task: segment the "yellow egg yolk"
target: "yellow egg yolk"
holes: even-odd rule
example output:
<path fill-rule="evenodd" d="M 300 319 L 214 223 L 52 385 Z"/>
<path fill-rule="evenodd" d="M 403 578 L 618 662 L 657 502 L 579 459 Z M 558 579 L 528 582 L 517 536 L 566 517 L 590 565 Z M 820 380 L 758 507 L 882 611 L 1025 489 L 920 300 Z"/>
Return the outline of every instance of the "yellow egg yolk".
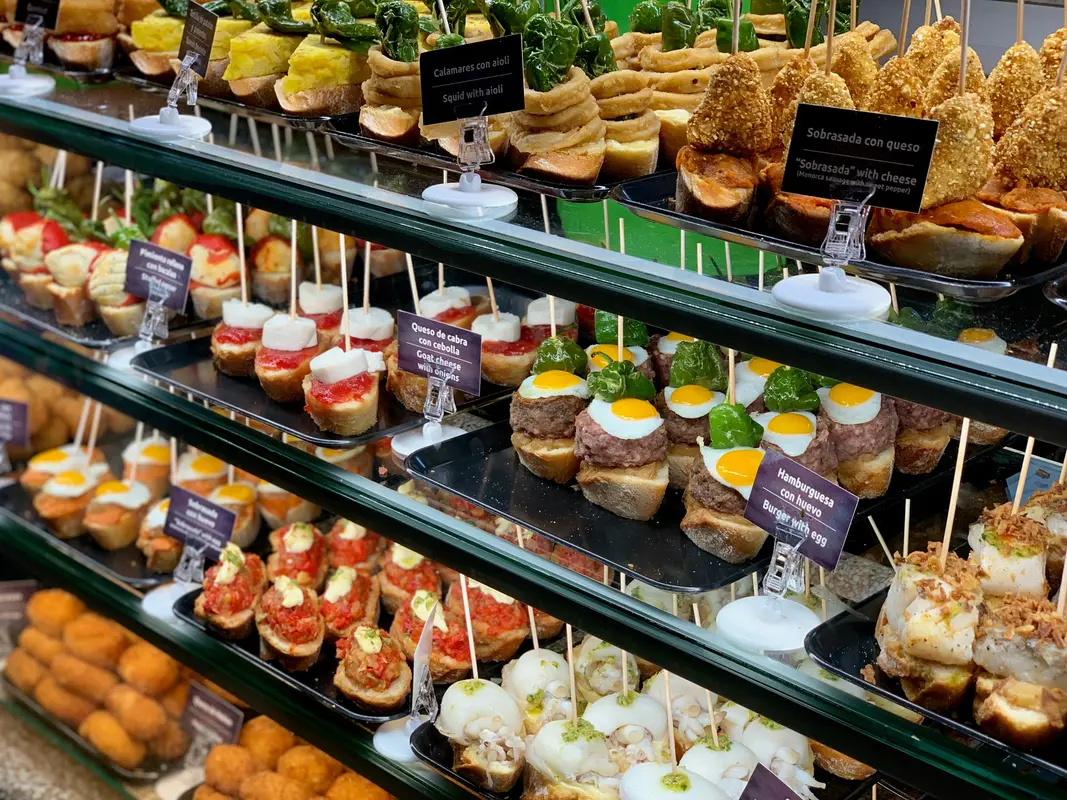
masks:
<path fill-rule="evenodd" d="M 793 434 L 810 434 L 814 432 L 815 427 L 812 421 L 807 417 L 798 413 L 781 413 L 771 419 L 768 425 L 768 430 L 774 433 L 790 435 Z"/>
<path fill-rule="evenodd" d="M 169 449 L 166 445 L 158 444 L 148 444 L 142 450 L 142 457 L 156 463 L 168 463 L 170 456 Z"/>
<path fill-rule="evenodd" d="M 31 459 L 31 463 L 48 464 L 53 464 L 60 463 L 70 457 L 67 453 L 59 449 L 51 449 L 38 454 Z"/>
<path fill-rule="evenodd" d="M 96 496 L 103 496 L 113 494 L 121 494 L 129 491 L 129 487 L 122 481 L 109 481 L 100 485 L 96 491 Z"/>
<path fill-rule="evenodd" d="M 242 484 L 230 484 L 220 488 L 217 494 L 218 498 L 239 503 L 250 503 L 253 499 L 253 492 L 250 486 Z"/>
<path fill-rule="evenodd" d="M 757 357 L 750 360 L 747 363 L 750 370 L 762 378 L 767 378 L 773 372 L 783 364 L 766 359 Z"/>
<path fill-rule="evenodd" d="M 162 500 L 158 506 L 159 511 L 166 513 L 169 509 L 169 499 L 164 499 L 166 500 Z"/>
<path fill-rule="evenodd" d="M 753 484 L 764 454 L 763 450 L 735 450 L 724 453 L 718 460 L 716 464 L 716 469 L 723 482 L 732 486 L 749 486 Z"/>
<path fill-rule="evenodd" d="M 209 455 L 199 455 L 192 461 L 190 466 L 192 471 L 201 475 L 210 475 L 217 474 L 225 469 L 225 466 L 221 460 Z"/>
<path fill-rule="evenodd" d="M 836 385 L 829 390 L 829 398 L 835 403 L 840 406 L 847 407 L 854 407 L 868 401 L 876 394 L 871 390 L 849 384 L 842 383 Z"/>
<path fill-rule="evenodd" d="M 580 380 L 577 376 L 562 370 L 549 370 L 534 377 L 532 385 L 539 389 L 553 391 L 563 390 L 579 384 Z"/>
<path fill-rule="evenodd" d="M 74 471 L 69 471 L 58 474 L 53 479 L 57 485 L 69 487 L 80 487 L 85 485 L 86 479 L 82 473 Z"/>
<path fill-rule="evenodd" d="M 619 353 L 617 345 L 603 344 L 594 346 L 589 354 L 595 364 L 602 369 L 610 363 L 614 361 L 619 361 Z M 633 354 L 628 348 L 624 347 L 622 360 L 633 362 L 634 358 Z"/>
<path fill-rule="evenodd" d="M 959 335 L 957 341 L 961 343 L 970 344 L 984 343 L 992 341 L 997 336 L 993 330 L 985 328 L 969 328 L 962 331 Z"/>
<path fill-rule="evenodd" d="M 336 449 L 327 448 L 323 448 L 322 453 L 324 458 L 337 458 L 344 455 L 349 451 Z"/>
<path fill-rule="evenodd" d="M 611 408 L 612 414 L 616 417 L 623 420 L 634 421 L 649 419 L 658 416 L 658 413 L 653 405 L 647 401 L 631 398 L 626 398 L 612 403 Z"/>
<path fill-rule="evenodd" d="M 671 402 L 681 405 L 691 406 L 695 406 L 711 402 L 714 398 L 713 392 L 700 385 L 687 385 L 679 388 L 675 389 L 671 396 Z"/>
<path fill-rule="evenodd" d="M 692 342 L 696 341 L 695 337 L 672 331 L 663 338 L 668 341 L 685 342 Z"/>

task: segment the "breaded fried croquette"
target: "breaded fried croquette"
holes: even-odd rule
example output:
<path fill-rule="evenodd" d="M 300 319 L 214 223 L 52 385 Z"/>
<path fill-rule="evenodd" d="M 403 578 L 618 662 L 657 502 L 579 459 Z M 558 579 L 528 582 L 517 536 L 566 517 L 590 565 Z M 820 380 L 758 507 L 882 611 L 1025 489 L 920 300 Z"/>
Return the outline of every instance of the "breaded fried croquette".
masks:
<path fill-rule="evenodd" d="M 104 711 L 92 711 L 78 727 L 78 734 L 91 744 L 108 759 L 118 765 L 130 769 L 136 768 L 144 759 L 147 751 L 145 745 L 131 737 L 115 717 Z"/>
<path fill-rule="evenodd" d="M 926 80 L 918 70 L 916 63 L 905 58 L 893 56 L 879 72 L 865 98 L 861 110 L 898 116 L 922 118 L 926 112 L 925 97 Z"/>
<path fill-rule="evenodd" d="M 988 95 L 994 122 L 994 137 L 999 139 L 1013 122 L 1019 117 L 1027 103 L 1044 88 L 1044 78 L 1040 57 L 1028 43 L 1024 42 L 1009 48 L 991 72 L 987 83 Z"/>
<path fill-rule="evenodd" d="M 70 622 L 63 630 L 63 644 L 72 654 L 94 665 L 110 669 L 115 668 L 121 656 L 128 646 L 128 641 L 124 629 L 117 624 L 92 612 L 87 612 Z"/>
<path fill-rule="evenodd" d="M 960 65 L 962 54 L 962 48 L 958 46 L 951 49 L 935 70 L 927 86 L 925 99 L 928 107 L 932 108 L 959 94 Z M 988 95 L 985 74 L 980 60 L 973 48 L 968 48 L 967 67 L 966 94 L 974 94 L 983 102 L 988 102 Z"/>
<path fill-rule="evenodd" d="M 278 758 L 277 772 L 308 786 L 314 794 L 323 794 L 344 770 L 343 764 L 311 745 L 297 745 Z"/>
<path fill-rule="evenodd" d="M 1067 84 L 1057 89 L 1043 91 L 1033 98 L 995 147 L 996 175 L 1012 185 L 1025 181 L 1032 187 L 1053 189 L 1059 191 L 1067 190 Z"/>
<path fill-rule="evenodd" d="M 48 672 L 44 666 L 23 649 L 17 648 L 9 654 L 4 669 L 4 676 L 16 687 L 27 694 L 31 694 L 40 681 L 44 679 Z"/>
<path fill-rule="evenodd" d="M 161 697 L 160 701 L 167 715 L 173 719 L 180 719 L 183 713 L 188 700 L 189 692 L 189 682 L 185 680 L 181 680 L 175 687 Z"/>
<path fill-rule="evenodd" d="M 993 147 L 992 135 L 993 123 L 989 106 L 976 95 L 970 93 L 952 97 L 930 111 L 930 118 L 940 122 L 922 205 L 923 210 L 937 207 L 947 203 L 971 198 L 984 186 L 991 172 Z"/>
<path fill-rule="evenodd" d="M 126 683 L 147 695 L 157 697 L 173 689 L 180 679 L 180 664 L 164 652 L 144 641 L 129 647 L 122 655 L 118 664 L 118 673 Z"/>
<path fill-rule="evenodd" d="M 1039 52 L 1046 88 L 1054 88 L 1057 80 L 1059 70 L 1067 40 L 1067 27 L 1054 31 L 1046 37 Z"/>
<path fill-rule="evenodd" d="M 51 673 L 58 683 L 64 688 L 98 705 L 103 704 L 108 695 L 119 683 L 117 677 L 110 671 L 90 664 L 68 653 L 61 653 L 54 658 L 51 665 Z"/>
<path fill-rule="evenodd" d="M 136 739 L 147 742 L 161 734 L 167 722 L 167 716 L 159 703 L 139 692 L 131 686 L 120 683 L 106 697 L 105 706 Z"/>
<path fill-rule="evenodd" d="M 960 25 L 951 17 L 946 17 L 934 25 L 925 25 L 918 28 L 913 35 L 904 57 L 915 65 L 919 73 L 929 78 L 949 51 L 960 46 Z"/>
<path fill-rule="evenodd" d="M 801 103 L 849 109 L 855 109 L 851 94 L 845 82 L 839 75 L 832 73 L 828 76 L 821 70 L 808 77 L 800 91 L 783 116 L 782 122 L 783 146 L 788 149 L 792 135 L 798 107 Z"/>
<path fill-rule="evenodd" d="M 239 793 L 241 785 L 246 779 L 259 771 L 251 754 L 246 748 L 236 745 L 218 745 L 211 750 L 204 762 L 205 782 L 220 792 L 234 797 Z"/>
<path fill-rule="evenodd" d="M 279 757 L 296 744 L 296 736 L 266 716 L 258 716 L 245 723 L 240 733 L 238 743 L 250 752 L 259 769 L 272 771 L 276 768 Z"/>
<path fill-rule="evenodd" d="M 193 795 L 193 800 L 233 800 L 230 796 L 219 792 L 205 783 L 197 787 Z"/>
<path fill-rule="evenodd" d="M 325 795 L 326 800 L 396 800 L 393 796 L 383 789 L 357 773 L 351 772 L 345 772 L 336 779 Z"/>
<path fill-rule="evenodd" d="M 760 69 L 754 60 L 744 52 L 729 57 L 710 76 L 704 97 L 688 123 L 688 144 L 698 150 L 728 154 L 740 157 L 753 156 L 769 148 L 772 143 L 772 127 L 774 116 L 769 95 L 762 84 Z"/>
<path fill-rule="evenodd" d="M 168 719 L 161 733 L 155 738 L 148 742 L 148 748 L 151 753 L 162 761 L 174 761 L 182 757 L 188 749 L 190 742 L 188 736 L 177 721 Z"/>
<path fill-rule="evenodd" d="M 44 632 L 35 626 L 28 626 L 18 635 L 18 646 L 47 667 L 57 655 L 65 651 L 61 640 Z"/>
<path fill-rule="evenodd" d="M 274 772 L 262 772 L 246 779 L 241 785 L 239 794 L 240 800 L 310 800 L 313 795 L 309 789 L 298 782 Z"/>
<path fill-rule="evenodd" d="M 65 591 L 58 589 L 46 589 L 34 593 L 27 602 L 25 609 L 26 616 L 32 625 L 48 635 L 55 637 L 61 637 L 65 626 L 85 612 L 86 608 L 80 599 Z"/>
<path fill-rule="evenodd" d="M 94 704 L 62 688 L 52 676 L 46 675 L 36 685 L 33 696 L 39 705 L 53 717 L 73 728 L 77 728 L 81 723 L 95 708 Z"/>
<path fill-rule="evenodd" d="M 810 56 L 806 58 L 801 53 L 785 65 L 777 74 L 770 90 L 770 94 L 774 116 L 773 131 L 776 144 L 781 142 L 783 137 L 783 123 L 788 109 L 799 93 L 807 78 L 819 70 L 818 66 Z"/>
<path fill-rule="evenodd" d="M 832 72 L 842 77 L 848 87 L 855 106 L 860 107 L 871 87 L 879 71 L 878 65 L 871 53 L 867 39 L 860 33 L 852 32 L 835 39 L 831 67 Z"/>

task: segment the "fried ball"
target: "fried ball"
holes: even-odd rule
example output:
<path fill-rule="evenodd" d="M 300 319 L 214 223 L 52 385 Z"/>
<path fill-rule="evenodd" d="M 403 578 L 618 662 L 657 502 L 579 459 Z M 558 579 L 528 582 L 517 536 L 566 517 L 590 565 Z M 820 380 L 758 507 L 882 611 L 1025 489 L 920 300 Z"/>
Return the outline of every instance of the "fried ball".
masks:
<path fill-rule="evenodd" d="M 118 624 L 89 611 L 69 623 L 63 631 L 63 643 L 71 653 L 93 665 L 113 669 L 117 666 L 119 659 L 128 647 L 128 641 L 124 629 Z"/>
<path fill-rule="evenodd" d="M 1055 86 L 1067 39 L 1067 27 L 1056 30 L 1045 39 L 1039 52 L 1046 88 L 1051 88 Z"/>
<path fill-rule="evenodd" d="M 48 674 L 44 666 L 23 649 L 17 648 L 9 655 L 4 668 L 4 675 L 12 684 L 25 693 L 30 694 L 41 680 Z"/>
<path fill-rule="evenodd" d="M 4 178 L 7 183 L 18 186 L 24 186 L 30 183 L 39 182 L 41 178 L 41 165 L 36 156 L 31 152 L 22 150 L 18 151 L 4 151 L 3 155 L 5 166 Z"/>
<path fill-rule="evenodd" d="M 866 97 L 879 71 L 879 67 L 872 54 L 867 39 L 860 33 L 852 32 L 835 39 L 831 68 L 834 73 L 840 75 L 848 87 L 855 106 L 859 107 Z"/>
<path fill-rule="evenodd" d="M 47 635 L 55 637 L 62 636 L 65 626 L 85 612 L 85 605 L 75 596 L 61 589 L 47 589 L 36 592 L 28 601 L 25 610 L 26 616 L 31 624 Z"/>
<path fill-rule="evenodd" d="M 167 717 L 161 705 L 154 700 L 142 694 L 129 685 L 119 684 L 106 697 L 106 707 L 120 722 L 127 731 L 137 740 L 148 742 L 161 734 L 167 722 Z"/>
<path fill-rule="evenodd" d="M 246 779 L 241 785 L 239 796 L 241 800 L 310 800 L 313 794 L 308 788 L 289 778 L 274 772 L 262 772 Z"/>
<path fill-rule="evenodd" d="M 245 780 L 259 771 L 251 753 L 246 748 L 236 745 L 216 745 L 210 752 L 204 762 L 205 782 L 219 791 L 228 795 L 236 796 Z"/>
<path fill-rule="evenodd" d="M 311 745 L 299 745 L 290 749 L 278 759 L 277 772 L 300 782 L 310 788 L 314 794 L 323 794 L 344 770 L 343 764 Z"/>
<path fill-rule="evenodd" d="M 1028 43 L 1024 42 L 1008 49 L 990 74 L 988 82 L 989 98 L 994 121 L 994 137 L 999 139 L 1012 123 L 1019 117 L 1027 103 L 1045 87 L 1040 57 Z"/>
<path fill-rule="evenodd" d="M 293 734 L 266 716 L 259 716 L 245 723 L 239 737 L 239 744 L 250 752 L 259 769 L 272 771 L 276 768 L 279 757 L 295 745 L 296 739 Z"/>
<path fill-rule="evenodd" d="M 755 155 L 771 147 L 774 115 L 769 94 L 762 84 L 760 69 L 752 57 L 743 52 L 727 58 L 709 77 L 707 89 L 699 106 L 693 113 L 688 126 L 688 142 L 695 149 L 741 157 Z"/>
<path fill-rule="evenodd" d="M 904 57 L 914 63 L 920 74 L 930 77 L 950 49 L 960 46 L 961 27 L 952 17 L 946 17 L 935 25 L 923 25 L 914 32 L 909 46 Z"/>
<path fill-rule="evenodd" d="M 188 736 L 178 722 L 168 719 L 161 733 L 148 743 L 149 752 L 162 761 L 175 761 L 183 756 L 189 748 L 190 741 Z"/>
<path fill-rule="evenodd" d="M 791 139 L 796 118 L 798 107 L 801 103 L 849 109 L 855 108 L 848 86 L 840 76 L 834 73 L 827 75 L 822 71 L 818 71 L 808 77 L 800 91 L 782 118 L 782 130 L 783 146 L 788 149 Z"/>
<path fill-rule="evenodd" d="M 197 787 L 193 795 L 193 800 L 233 800 L 230 796 L 219 792 L 205 783 Z"/>
<path fill-rule="evenodd" d="M 73 728 L 77 728 L 81 723 L 95 708 L 94 704 L 62 688 L 52 676 L 44 676 L 34 689 L 34 697 L 38 704 L 47 712 L 55 718 Z"/>
<path fill-rule="evenodd" d="M 772 106 L 775 115 L 774 126 L 774 134 L 779 144 L 783 134 L 783 120 L 786 112 L 800 91 L 808 77 L 818 71 L 819 67 L 812 58 L 799 55 L 784 66 L 776 75 L 770 91 Z"/>
<path fill-rule="evenodd" d="M 134 769 L 144 760 L 146 753 L 145 745 L 131 737 L 119 722 L 110 714 L 104 711 L 94 711 L 85 718 L 78 728 L 79 735 L 91 744 L 107 758 L 116 764 L 128 769 Z"/>
<path fill-rule="evenodd" d="M 36 400 L 42 401 L 50 406 L 66 394 L 66 390 L 63 385 L 40 374 L 34 373 L 25 379 L 26 386 L 31 392 Z"/>
<path fill-rule="evenodd" d="M 863 110 L 883 114 L 921 118 L 925 115 L 925 78 L 918 70 L 914 61 L 893 56 L 880 71 L 864 100 Z"/>
<path fill-rule="evenodd" d="M 989 106 L 973 94 L 952 97 L 930 111 L 930 118 L 940 122 L 922 205 L 924 210 L 971 197 L 979 191 L 989 178 L 992 164 L 993 142 L 992 138 L 993 122 Z"/>
<path fill-rule="evenodd" d="M 995 159 L 998 176 L 1014 184 L 1024 180 L 1034 187 L 1063 191 L 1067 187 L 1067 97 L 1067 85 L 1057 89 L 1044 91 L 1032 99 L 1023 112 L 996 145 Z"/>
<path fill-rule="evenodd" d="M 145 694 L 155 697 L 162 695 L 174 688 L 180 678 L 180 664 L 162 651 L 147 643 L 141 642 L 130 647 L 122 655 L 118 664 L 118 672 L 124 681 Z"/>
<path fill-rule="evenodd" d="M 325 794 L 326 800 L 394 800 L 393 796 L 380 787 L 360 775 L 353 772 L 346 772 L 335 780 L 333 784 Z"/>
<path fill-rule="evenodd" d="M 65 651 L 60 639 L 45 633 L 35 626 L 27 626 L 20 634 L 18 638 L 18 646 L 43 664 L 48 666 L 56 656 Z"/>
<path fill-rule="evenodd" d="M 62 687 L 98 705 L 103 704 L 108 695 L 118 684 L 118 679 L 111 671 L 94 666 L 68 653 L 61 653 L 54 658 L 51 665 L 52 675 Z"/>
<path fill-rule="evenodd" d="M 958 46 L 949 51 L 932 75 L 926 91 L 926 105 L 932 109 L 946 100 L 959 94 L 960 67 L 962 48 Z M 980 60 L 977 54 L 972 48 L 968 48 L 966 92 L 976 94 L 983 102 L 988 100 L 985 74 Z"/>
<path fill-rule="evenodd" d="M 168 716 L 174 719 L 180 719 L 187 704 L 189 692 L 189 682 L 185 680 L 181 680 L 175 687 L 160 698 L 160 702 Z"/>

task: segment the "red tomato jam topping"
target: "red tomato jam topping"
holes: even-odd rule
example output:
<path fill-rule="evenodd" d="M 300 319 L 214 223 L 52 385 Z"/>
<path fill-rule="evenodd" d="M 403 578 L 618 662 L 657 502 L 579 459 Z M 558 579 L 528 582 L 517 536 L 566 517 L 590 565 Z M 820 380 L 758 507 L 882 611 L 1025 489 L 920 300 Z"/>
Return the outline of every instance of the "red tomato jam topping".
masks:
<path fill-rule="evenodd" d="M 504 603 L 498 602 L 489 594 L 473 587 L 468 587 L 468 597 L 472 618 L 485 623 L 487 627 L 487 635 L 494 636 L 520 628 L 527 621 L 527 615 L 524 607 L 520 602 Z"/>
<path fill-rule="evenodd" d="M 255 598 L 255 593 L 250 582 L 251 578 L 247 573 L 239 572 L 229 584 L 219 585 L 215 583 L 215 578 L 221 566 L 216 564 L 208 570 L 205 577 L 204 588 L 205 603 L 206 609 L 209 613 L 220 615 L 231 615 L 247 610 L 253 605 Z"/>
<path fill-rule="evenodd" d="M 213 339 L 220 344 L 241 345 L 249 344 L 261 340 L 262 336 L 262 329 L 257 329 L 241 328 L 230 326 L 220 323 L 215 329 L 213 333 Z"/>
<path fill-rule="evenodd" d="M 551 336 L 551 326 L 546 324 L 544 325 L 533 325 L 528 327 L 532 332 L 535 343 L 539 344 Z M 578 331 L 576 323 L 565 327 L 557 327 L 557 335 L 570 339 L 576 342 L 578 337 Z"/>
<path fill-rule="evenodd" d="M 537 346 L 538 342 L 531 328 L 527 326 L 522 326 L 519 339 L 513 342 L 493 341 L 483 341 L 481 349 L 485 352 L 507 356 L 513 356 L 524 355 L 534 350 Z"/>
<path fill-rule="evenodd" d="M 469 663 L 469 648 L 465 632 L 465 621 L 458 615 L 446 613 L 445 620 L 448 630 L 447 634 L 434 625 L 433 630 L 433 650 L 461 663 Z M 408 603 L 398 611 L 396 619 L 400 629 L 413 640 L 413 644 L 417 645 L 425 626 L 424 622 L 416 616 Z"/>
<path fill-rule="evenodd" d="M 331 405 L 358 400 L 375 386 L 378 379 L 377 373 L 365 372 L 332 384 L 325 384 L 318 380 L 313 380 L 310 389 L 311 396 L 319 403 L 323 405 Z"/>
<path fill-rule="evenodd" d="M 381 353 L 394 341 L 393 337 L 379 340 L 369 339 L 364 339 L 352 337 L 350 340 L 352 348 Z"/>
<path fill-rule="evenodd" d="M 256 356 L 256 367 L 268 370 L 295 370 L 319 354 L 318 345 L 296 351 L 278 350 L 264 347 L 259 350 Z"/>
<path fill-rule="evenodd" d="M 436 320 L 450 324 L 454 324 L 456 320 L 461 319 L 473 313 L 470 305 L 459 308 L 451 308 L 444 311 L 434 317 Z"/>
<path fill-rule="evenodd" d="M 300 316 L 313 320 L 317 330 L 329 330 L 338 328 L 342 322 L 343 309 L 338 309 L 334 311 L 322 314 L 308 314 L 301 311 Z"/>
<path fill-rule="evenodd" d="M 331 531 L 327 539 L 330 564 L 334 566 L 359 566 L 367 563 L 371 556 L 377 552 L 380 545 L 381 537 L 377 534 L 368 530 L 362 538 L 356 539 L 345 539 L 340 536 L 344 523 L 341 523 L 341 527 L 336 531 Z"/>
<path fill-rule="evenodd" d="M 348 595 L 333 603 L 324 601 L 321 607 L 323 618 L 336 630 L 345 630 L 354 623 L 362 620 L 365 612 L 365 606 L 370 589 L 369 582 L 371 577 L 358 573 Z"/>
<path fill-rule="evenodd" d="M 427 559 L 422 560 L 414 569 L 404 569 L 394 563 L 390 557 L 383 561 L 383 570 L 388 580 L 408 594 L 413 596 L 418 589 L 424 589 L 436 594 L 439 587 L 439 579 L 433 562 Z"/>
<path fill-rule="evenodd" d="M 309 598 L 305 591 L 303 604 L 292 608 L 287 608 L 282 604 L 283 598 L 282 594 L 272 587 L 261 599 L 261 608 L 267 618 L 267 624 L 283 639 L 294 644 L 304 644 L 315 639 L 319 631 L 318 614 L 314 603 L 308 602 Z"/>
<path fill-rule="evenodd" d="M 14 212 L 3 217 L 3 221 L 11 225 L 12 229 L 16 231 L 33 224 L 39 223 L 42 219 L 36 212 Z"/>
<path fill-rule="evenodd" d="M 301 572 L 313 577 L 317 577 L 319 568 L 323 561 L 325 554 L 325 545 L 323 536 L 316 531 L 312 545 L 307 551 L 300 553 L 292 553 L 284 550 L 284 536 L 280 541 L 280 548 L 275 555 L 278 555 L 276 573 L 296 579 Z"/>
<path fill-rule="evenodd" d="M 46 220 L 43 226 L 41 237 L 41 248 L 42 254 L 47 254 L 54 250 L 69 244 L 68 237 L 60 225 L 56 222 L 52 220 Z"/>

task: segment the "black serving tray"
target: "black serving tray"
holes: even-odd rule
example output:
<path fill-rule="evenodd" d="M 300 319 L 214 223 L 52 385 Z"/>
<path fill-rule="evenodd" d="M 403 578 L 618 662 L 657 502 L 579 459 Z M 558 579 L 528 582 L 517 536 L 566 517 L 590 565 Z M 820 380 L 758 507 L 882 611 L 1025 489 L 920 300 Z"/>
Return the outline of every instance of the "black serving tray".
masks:
<path fill-rule="evenodd" d="M 816 265 L 826 264 L 821 250 L 785 240 L 766 233 L 735 226 L 722 225 L 676 211 L 674 206 L 677 172 L 671 171 L 625 181 L 612 190 L 611 197 L 642 218 L 712 237 L 731 243 L 767 251 L 788 259 Z M 1051 280 L 1067 274 L 1067 262 L 1030 274 L 1009 275 L 994 280 L 964 280 L 869 260 L 851 263 L 846 269 L 862 277 L 920 289 L 973 303 L 992 303 L 1027 289 L 1041 286 Z"/>
<path fill-rule="evenodd" d="M 181 761 L 163 762 L 149 754 L 139 768 L 131 770 L 115 764 L 83 738 L 73 729 L 53 717 L 31 697 L 15 686 L 3 676 L 0 676 L 0 684 L 4 693 L 8 695 L 19 705 L 49 728 L 57 732 L 121 779 L 135 783 L 153 783 L 171 771 L 180 767 Z"/>
<path fill-rule="evenodd" d="M 656 519 L 645 522 L 624 519 L 588 502 L 576 489 L 540 479 L 521 466 L 511 444 L 511 427 L 504 421 L 412 453 L 405 465 L 411 474 L 528 529 L 574 549 L 639 580 L 668 591 L 688 593 L 713 590 L 737 581 L 767 565 L 774 542 L 769 538 L 758 557 L 736 566 L 699 550 L 677 527 L 685 512 L 679 492 L 669 490 Z"/>
<path fill-rule="evenodd" d="M 0 490 L 0 514 L 14 520 L 44 543 L 63 552 L 67 555 L 114 580 L 142 590 L 157 586 L 172 580 L 172 576 L 153 572 L 148 569 L 144 555 L 133 544 L 115 551 L 108 551 L 98 545 L 92 537 L 87 534 L 73 539 L 60 539 L 36 513 L 30 495 L 17 483 Z"/>
<path fill-rule="evenodd" d="M 883 590 L 855 610 L 846 611 L 817 626 L 806 636 L 805 649 L 811 659 L 832 674 L 895 703 L 972 740 L 975 747 L 986 752 L 990 761 L 1006 761 L 1021 769 L 1030 768 L 1050 780 L 1067 779 L 1067 756 L 1061 746 L 1039 753 L 1027 752 L 1011 746 L 988 735 L 974 722 L 969 698 L 960 705 L 953 716 L 932 711 L 907 700 L 898 681 L 887 676 L 875 667 L 877 683 L 871 685 L 860 674 L 864 667 L 875 663 L 879 650 L 875 635 L 875 622 L 889 590 Z"/>

